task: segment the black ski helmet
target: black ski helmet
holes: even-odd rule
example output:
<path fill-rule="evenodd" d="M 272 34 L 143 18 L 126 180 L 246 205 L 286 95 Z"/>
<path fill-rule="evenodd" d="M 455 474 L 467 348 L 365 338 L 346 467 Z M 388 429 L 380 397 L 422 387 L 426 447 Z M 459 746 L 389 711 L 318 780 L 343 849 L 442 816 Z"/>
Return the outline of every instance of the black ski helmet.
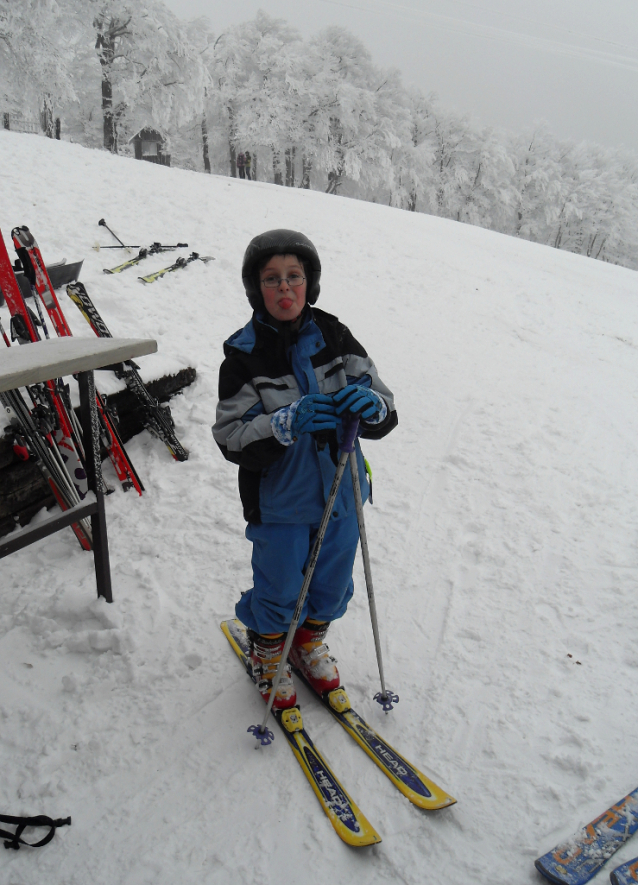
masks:
<path fill-rule="evenodd" d="M 307 276 L 306 301 L 311 305 L 316 302 L 320 291 L 321 264 L 315 245 L 303 234 L 292 230 L 278 229 L 265 232 L 253 238 L 246 249 L 242 266 L 242 279 L 250 305 L 255 311 L 263 306 L 263 299 L 259 282 L 258 270 L 260 262 L 276 254 L 294 254 L 304 261 L 304 265 Z"/>

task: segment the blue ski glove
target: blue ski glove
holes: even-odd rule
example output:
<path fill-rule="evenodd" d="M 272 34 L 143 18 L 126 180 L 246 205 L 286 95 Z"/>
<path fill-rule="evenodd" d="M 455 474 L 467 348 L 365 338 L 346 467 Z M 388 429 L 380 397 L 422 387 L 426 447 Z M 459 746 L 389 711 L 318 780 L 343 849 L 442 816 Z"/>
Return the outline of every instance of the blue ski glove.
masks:
<path fill-rule="evenodd" d="M 288 446 L 297 440 L 301 434 L 327 430 L 335 429 L 339 423 L 332 397 L 321 394 L 308 394 L 290 405 L 279 410 L 272 415 L 271 424 L 275 438 L 283 445 Z"/>
<path fill-rule="evenodd" d="M 381 397 L 369 388 L 357 385 L 349 385 L 333 395 L 337 415 L 341 416 L 346 412 L 359 417 L 367 423 L 380 423 L 387 416 L 387 407 Z"/>

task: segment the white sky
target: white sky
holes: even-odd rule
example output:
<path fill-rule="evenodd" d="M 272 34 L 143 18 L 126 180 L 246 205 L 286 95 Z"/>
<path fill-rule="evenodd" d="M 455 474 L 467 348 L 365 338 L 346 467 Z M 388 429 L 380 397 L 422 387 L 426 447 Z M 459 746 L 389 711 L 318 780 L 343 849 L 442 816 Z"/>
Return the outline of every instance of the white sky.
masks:
<path fill-rule="evenodd" d="M 426 92 L 435 91 L 446 105 L 471 114 L 480 123 L 505 127 L 518 131 L 530 127 L 540 118 L 548 121 L 552 130 L 561 137 L 592 140 L 608 146 L 625 146 L 638 152 L 638 0 L 436 0 L 260 0 L 164 0 L 179 17 L 187 20 L 206 13 L 216 34 L 233 24 L 252 18 L 260 7 L 272 16 L 285 19 L 307 37 L 329 24 L 345 26 L 362 40 L 379 66 L 400 68 L 405 83 L 413 83 Z"/>

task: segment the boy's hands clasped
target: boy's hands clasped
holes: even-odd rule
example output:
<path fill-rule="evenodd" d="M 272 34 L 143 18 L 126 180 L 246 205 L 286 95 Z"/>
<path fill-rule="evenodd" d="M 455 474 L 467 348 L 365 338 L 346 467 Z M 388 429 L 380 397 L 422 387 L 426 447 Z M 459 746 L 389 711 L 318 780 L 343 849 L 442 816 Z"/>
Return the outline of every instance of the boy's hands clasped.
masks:
<path fill-rule="evenodd" d="M 339 420 L 337 416 L 332 396 L 321 394 L 309 394 L 297 401 L 295 411 L 291 423 L 291 430 L 294 438 L 300 434 L 335 429 Z"/>
<path fill-rule="evenodd" d="M 331 397 L 336 405 L 336 414 L 341 417 L 346 412 L 361 418 L 365 421 L 376 420 L 384 405 L 380 397 L 372 389 L 357 385 L 348 385 Z"/>
<path fill-rule="evenodd" d="M 387 409 L 382 399 L 371 389 L 358 385 L 347 386 L 333 395 L 319 394 L 308 394 L 289 406 L 283 408 L 274 413 L 271 419 L 274 435 L 282 445 L 291 445 L 302 434 L 336 429 L 345 414 L 359 417 L 365 421 L 375 423 L 384 417 Z"/>

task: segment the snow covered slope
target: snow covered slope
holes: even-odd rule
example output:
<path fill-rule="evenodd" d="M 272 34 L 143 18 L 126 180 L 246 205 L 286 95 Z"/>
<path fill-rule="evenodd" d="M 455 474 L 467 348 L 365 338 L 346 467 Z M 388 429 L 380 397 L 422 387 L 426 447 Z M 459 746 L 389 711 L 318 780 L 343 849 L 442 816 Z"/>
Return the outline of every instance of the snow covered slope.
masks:
<path fill-rule="evenodd" d="M 179 436 L 192 452 L 189 462 L 178 464 L 146 433 L 128 445 L 148 492 L 142 499 L 118 491 L 107 499 L 115 604 L 96 603 L 92 563 L 68 530 L 0 563 L 0 813 L 73 815 L 73 824 L 43 850 L 0 853 L 0 880 L 15 885 L 151 885 L 269 885 L 280 882 L 532 885 L 539 881 L 532 860 L 636 786 L 638 779 L 638 548 L 638 274 L 457 223 L 310 192 L 167 169 L 32 136 L 0 132 L 0 227 L 6 238 L 15 224 L 30 226 L 47 260 L 85 258 L 83 281 L 114 335 L 154 336 L 160 353 L 139 361 L 145 377 L 193 364 L 199 380 L 172 404 Z M 299 692 L 307 727 L 384 841 L 359 854 L 339 842 L 281 736 L 270 749 L 257 751 L 245 729 L 262 718 L 262 704 L 218 628 L 250 581 L 250 546 L 244 537 L 234 468 L 223 460 L 211 437 L 222 341 L 250 317 L 240 278 L 241 255 L 253 234 L 280 226 L 302 229 L 317 244 L 325 268 L 319 305 L 352 326 L 396 396 L 401 424 L 386 440 L 364 446 L 374 470 L 374 506 L 366 508 L 388 681 L 402 698 L 387 718 L 374 703 L 375 659 L 362 572 L 357 564 L 355 599 L 329 639 L 354 704 L 404 754 L 458 798 L 458 805 L 430 816 L 410 806 L 302 687 Z M 94 240 L 110 243 L 100 217 L 132 244 L 182 241 L 216 262 L 196 264 L 144 288 L 134 269 L 108 277 L 101 270 L 125 260 L 118 251 L 92 251 Z M 77 335 L 93 334 L 64 294 L 65 313 Z M 158 255 L 142 264 L 144 274 L 171 262 Z M 638 853 L 630 842 L 618 862 Z M 114 385 L 107 376 L 98 380 L 107 393 Z"/>

